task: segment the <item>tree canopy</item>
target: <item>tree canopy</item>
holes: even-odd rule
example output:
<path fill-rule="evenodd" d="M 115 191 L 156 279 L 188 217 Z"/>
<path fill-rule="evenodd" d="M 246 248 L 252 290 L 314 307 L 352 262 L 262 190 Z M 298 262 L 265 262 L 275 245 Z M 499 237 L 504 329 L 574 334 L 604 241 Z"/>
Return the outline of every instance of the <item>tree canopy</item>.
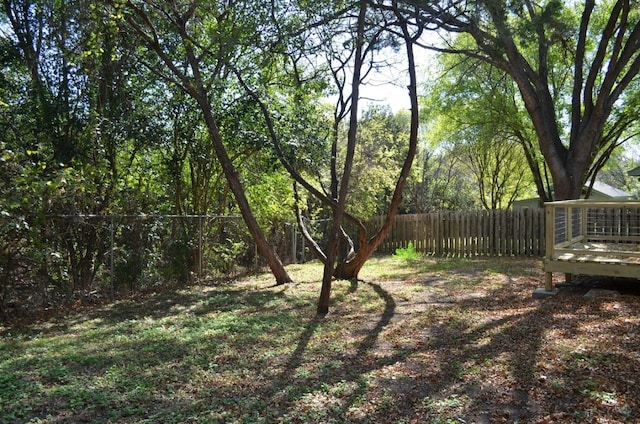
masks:
<path fill-rule="evenodd" d="M 450 55 L 440 56 L 441 72 L 428 86 L 424 109 L 425 119 L 430 130 L 427 136 L 431 142 L 450 150 L 460 157 L 467 171 L 472 175 L 477 186 L 477 197 L 482 207 L 489 210 L 510 208 L 515 200 L 529 194 L 533 179 L 530 172 L 523 171 L 523 166 L 531 158 L 538 156 L 532 147 L 535 143 L 534 131 L 527 118 L 526 112 L 519 107 L 517 88 L 502 72 L 474 59 Z M 540 183 L 541 199 L 548 199 L 546 188 L 550 185 Z M 532 160 L 528 168 L 533 169 L 538 166 L 544 166 L 544 162 Z"/>
<path fill-rule="evenodd" d="M 512 2 L 491 0 L 472 2 L 463 1 L 427 2 L 409 1 L 424 12 L 425 25 L 435 25 L 453 36 L 448 44 L 436 48 L 443 52 L 459 54 L 482 61 L 500 70 L 510 77 L 517 87 L 536 134 L 538 147 L 552 175 L 555 199 L 579 198 L 586 180 L 595 176 L 617 145 L 635 134 L 634 124 L 639 110 L 636 106 L 638 77 L 640 69 L 640 10 L 636 1 L 620 0 L 597 3 L 593 0 L 566 3 L 556 0 L 533 2 L 528 0 Z M 459 34 L 467 34 L 475 41 L 469 46 L 453 43 Z"/>

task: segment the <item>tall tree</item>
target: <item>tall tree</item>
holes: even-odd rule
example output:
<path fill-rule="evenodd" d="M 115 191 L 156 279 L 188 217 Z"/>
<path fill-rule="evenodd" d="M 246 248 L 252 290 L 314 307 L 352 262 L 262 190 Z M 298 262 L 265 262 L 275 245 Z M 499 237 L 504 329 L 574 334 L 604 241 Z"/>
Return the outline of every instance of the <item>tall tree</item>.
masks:
<path fill-rule="evenodd" d="M 106 252 L 106 243 L 101 226 L 83 226 L 70 219 L 57 219 L 56 215 L 69 215 L 107 213 L 116 205 L 127 203 L 115 201 L 117 188 L 122 188 L 124 157 L 135 158 L 136 147 L 131 139 L 143 134 L 148 135 L 150 126 L 138 106 L 144 101 L 130 94 L 143 85 L 144 78 L 135 79 L 136 71 L 127 60 L 120 47 L 119 30 L 90 2 L 7 0 L 2 3 L 2 43 L 12 54 L 17 65 L 13 62 L 9 76 L 25 70 L 14 82 L 18 87 L 10 98 L 6 98 L 10 106 L 2 115 L 0 127 L 7 150 L 16 153 L 11 155 L 22 170 L 5 188 L 14 195 L 2 196 L 10 205 L 0 205 L 8 213 L 23 217 L 29 224 L 36 248 L 31 249 L 35 281 L 41 282 L 45 296 L 51 287 L 67 301 L 71 301 L 73 294 L 90 290 Z M 121 154 L 125 143 L 133 147 L 126 155 Z"/>
<path fill-rule="evenodd" d="M 594 177 L 606 158 L 625 135 L 624 131 L 638 116 L 637 103 L 630 104 L 640 68 L 640 9 L 636 1 L 618 0 L 598 3 L 594 0 L 586 0 L 582 3 L 549 0 L 541 2 L 526 0 L 513 2 L 500 0 L 422 2 L 417 0 L 409 0 L 408 3 L 421 9 L 430 24 L 436 22 L 444 32 L 469 34 L 475 42 L 473 48 L 459 48 L 452 44 L 437 49 L 444 52 L 462 54 L 482 60 L 503 71 L 513 79 L 517 86 L 536 133 L 539 146 L 552 176 L 556 199 L 578 198 L 588 177 Z M 559 68 L 553 65 L 556 60 L 567 60 L 563 78 L 554 74 Z"/>
<path fill-rule="evenodd" d="M 252 2 L 225 2 L 214 5 L 194 1 L 178 4 L 174 2 L 132 1 L 108 3 L 113 7 L 115 16 L 123 16 L 127 24 L 142 40 L 139 59 L 162 79 L 176 85 L 195 100 L 200 108 L 214 151 L 248 229 L 256 244 L 258 252 L 266 261 L 279 285 L 291 281 L 280 259 L 266 238 L 253 213 L 238 172 L 224 142 L 216 111 L 234 96 L 227 81 L 232 69 L 242 61 L 256 59 L 251 55 L 260 49 L 261 32 L 266 29 L 260 26 L 269 14 L 268 6 Z"/>
<path fill-rule="evenodd" d="M 299 219 L 302 231 L 317 255 L 324 263 L 323 283 L 318 304 L 318 314 L 322 315 L 328 313 L 332 278 L 353 279 L 390 230 L 393 219 L 402 201 L 402 194 L 416 152 L 418 136 L 418 110 L 415 65 L 413 55 L 413 46 L 421 30 L 415 30 L 396 8 L 361 1 L 353 3 L 353 9 L 335 10 L 315 18 L 314 22 L 323 22 L 327 25 L 308 25 L 311 31 L 302 30 L 299 35 L 312 42 L 311 46 L 303 43 L 303 51 L 308 52 L 308 56 L 288 55 L 284 62 L 289 70 L 287 79 L 296 88 L 290 100 L 298 107 L 301 93 L 310 80 L 301 71 L 300 62 L 316 65 L 321 54 L 325 55 L 332 81 L 335 85 L 334 93 L 336 100 L 331 128 L 328 132 L 328 159 L 322 163 L 327 165 L 328 183 L 323 178 L 323 171 L 311 175 L 320 177 L 318 182 L 313 182 L 308 173 L 309 168 L 301 154 L 302 150 L 291 150 L 291 140 L 283 132 L 273 108 L 279 98 L 265 95 L 265 90 L 243 79 L 243 86 L 261 107 L 276 154 L 295 182 L 330 210 L 331 217 L 326 246 L 321 246 L 304 227 L 303 220 Z M 354 163 L 359 139 L 360 113 L 359 108 L 360 88 L 370 71 L 378 64 L 374 56 L 382 46 L 393 47 L 394 43 L 406 49 L 409 78 L 409 94 L 412 106 L 410 114 L 407 136 L 399 138 L 407 144 L 397 150 L 405 153 L 400 172 L 390 195 L 385 223 L 370 238 L 364 221 L 351 213 L 355 208 L 349 208 Z M 358 243 L 353 242 L 343 225 L 347 221 L 356 228 Z"/>
<path fill-rule="evenodd" d="M 351 182 L 358 143 L 360 114 L 358 109 L 360 86 L 377 63 L 373 56 L 381 46 L 400 40 L 400 45 L 406 45 L 408 57 L 413 60 L 412 50 L 415 39 L 407 23 L 391 9 L 365 2 L 355 2 L 342 8 L 328 5 L 324 7 L 303 7 L 294 16 L 303 16 L 305 24 L 294 28 L 285 21 L 275 20 L 276 38 L 290 40 L 281 57 L 273 62 L 280 73 L 280 85 L 289 86 L 289 96 L 283 98 L 283 92 L 274 93 L 265 85 L 262 78 L 242 77 L 241 72 L 236 70 L 236 75 L 247 92 L 261 108 L 274 151 L 295 182 L 330 211 L 331 219 L 325 235 L 325 246 L 312 238 L 302 219 L 298 220 L 304 234 L 312 248 L 325 265 L 322 288 L 317 311 L 321 315 L 328 311 L 332 278 L 356 278 L 360 269 L 390 229 L 392 218 L 370 239 L 367 235 L 367 229 L 362 220 L 355 216 L 349 206 L 351 195 Z M 413 160 L 417 143 L 417 99 L 414 71 L 410 76 L 410 93 L 415 101 L 411 116 L 409 134 L 406 139 L 408 146 L 400 175 L 395 185 L 389 212 L 393 217 L 401 201 L 401 194 Z M 309 108 L 306 93 L 322 88 L 323 75 L 327 68 L 334 86 L 336 102 L 329 131 L 318 119 L 306 114 L 314 110 Z M 297 125 L 282 125 L 283 108 L 276 106 L 284 101 L 294 105 L 284 121 L 297 122 L 303 117 L 304 122 L 317 124 L 314 128 L 290 130 Z M 344 227 L 344 221 L 349 221 L 358 231 L 358 245 L 354 243 Z M 329 143 L 324 155 L 309 153 Z M 318 60 L 323 54 L 327 58 L 322 66 Z M 327 134 L 324 139 L 318 134 Z"/>
<path fill-rule="evenodd" d="M 530 189 L 531 173 L 525 171 L 529 158 L 535 159 L 537 150 L 530 148 L 535 140 L 535 134 L 525 111 L 519 107 L 519 96 L 514 82 L 499 70 L 476 60 L 454 55 L 441 55 L 439 59 L 442 69 L 428 87 L 426 114 L 429 130 L 428 139 L 439 146 L 451 149 L 461 157 L 464 165 L 475 179 L 477 189 L 475 193 L 484 208 L 490 210 L 510 207 L 514 200 Z M 541 199 L 549 199 L 543 173 L 536 172 L 534 179 Z M 529 167 L 538 171 L 544 164 L 534 160 Z"/>
<path fill-rule="evenodd" d="M 419 124 L 419 107 L 418 103 L 416 66 L 414 52 L 415 44 L 422 34 L 422 30 L 413 26 L 411 21 L 398 8 L 394 1 L 389 7 L 383 2 L 376 6 L 384 18 L 383 22 L 389 27 L 391 32 L 397 36 L 406 53 L 408 80 L 408 94 L 410 101 L 410 109 L 409 130 L 406 152 L 382 225 L 370 236 L 365 226 L 360 222 L 356 221 L 358 230 L 358 249 L 353 256 L 341 261 L 336 268 L 337 276 L 345 278 L 357 278 L 359 272 L 365 263 L 383 241 L 391 229 L 392 224 L 402 202 L 404 189 L 410 176 L 412 165 L 417 152 Z"/>

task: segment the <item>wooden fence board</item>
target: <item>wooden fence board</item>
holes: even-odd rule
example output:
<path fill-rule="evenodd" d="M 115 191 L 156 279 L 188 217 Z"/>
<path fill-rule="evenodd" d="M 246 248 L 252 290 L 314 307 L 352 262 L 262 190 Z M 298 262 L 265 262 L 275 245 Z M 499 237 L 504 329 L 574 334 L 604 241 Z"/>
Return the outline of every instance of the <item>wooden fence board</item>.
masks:
<path fill-rule="evenodd" d="M 442 211 L 425 214 L 397 215 L 387 238 L 377 250 L 386 253 L 392 253 L 398 248 L 405 248 L 411 241 L 417 251 L 427 254 L 470 257 L 475 256 L 517 255 L 522 256 L 543 256 L 545 249 L 545 218 L 544 209 L 536 209 L 479 211 L 459 212 Z M 376 217 L 370 222 L 376 227 L 382 224 L 384 217 Z"/>

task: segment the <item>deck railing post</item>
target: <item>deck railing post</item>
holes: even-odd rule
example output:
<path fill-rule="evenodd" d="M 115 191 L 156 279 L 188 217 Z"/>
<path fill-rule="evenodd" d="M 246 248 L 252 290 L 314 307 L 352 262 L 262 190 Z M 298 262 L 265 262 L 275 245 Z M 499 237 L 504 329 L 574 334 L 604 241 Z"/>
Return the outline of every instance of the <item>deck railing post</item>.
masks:
<path fill-rule="evenodd" d="M 554 205 L 548 203 L 544 205 L 546 222 L 545 223 L 545 257 L 544 262 L 552 260 L 554 254 L 555 234 L 555 211 L 556 209 Z M 552 291 L 553 289 L 552 272 L 545 272 L 545 290 Z"/>

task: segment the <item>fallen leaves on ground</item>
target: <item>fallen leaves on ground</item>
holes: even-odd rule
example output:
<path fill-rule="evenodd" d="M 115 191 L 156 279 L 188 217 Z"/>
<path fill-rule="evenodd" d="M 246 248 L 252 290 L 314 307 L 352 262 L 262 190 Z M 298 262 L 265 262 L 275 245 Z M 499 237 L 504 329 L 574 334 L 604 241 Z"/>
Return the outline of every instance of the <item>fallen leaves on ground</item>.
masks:
<path fill-rule="evenodd" d="M 3 329 L 0 351 L 0 422 L 125 422 L 450 423 L 628 423 L 640 421 L 640 286 L 625 282 L 625 290 L 591 298 L 583 296 L 589 287 L 573 286 L 554 297 L 534 300 L 532 293 L 545 280 L 538 260 L 510 258 L 476 259 L 426 258 L 409 261 L 376 257 L 364 268 L 359 282 L 336 281 L 331 312 L 325 319 L 314 318 L 319 264 L 298 265 L 290 269 L 299 283 L 274 287 L 264 283 L 264 277 L 248 277 L 223 285 L 199 286 L 109 305 L 37 323 Z"/>

